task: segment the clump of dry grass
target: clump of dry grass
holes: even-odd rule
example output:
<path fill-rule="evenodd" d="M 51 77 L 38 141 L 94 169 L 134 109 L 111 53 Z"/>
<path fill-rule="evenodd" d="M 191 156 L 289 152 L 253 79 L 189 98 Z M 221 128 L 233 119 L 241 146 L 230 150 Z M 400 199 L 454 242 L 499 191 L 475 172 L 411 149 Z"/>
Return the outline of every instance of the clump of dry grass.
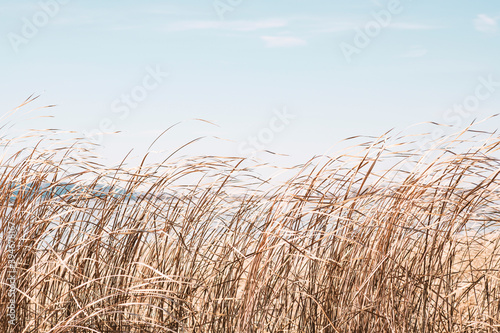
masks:
<path fill-rule="evenodd" d="M 314 159 L 292 170 L 289 179 L 279 185 L 262 178 L 241 159 L 214 157 L 192 158 L 131 169 L 124 167 L 97 170 L 90 160 L 78 172 L 68 171 L 68 157 L 74 147 L 65 148 L 61 158 L 37 147 L 21 157 L 12 155 L 2 160 L 0 179 L 0 282 L 0 331 L 5 332 L 403 332 L 495 332 L 500 328 L 499 185 L 500 160 L 497 156 L 500 136 L 468 132 L 441 142 L 428 156 L 404 148 L 411 138 L 401 138 L 388 145 L 388 137 L 377 138 L 333 158 Z M 10 225 L 15 224 L 16 288 L 16 326 L 8 325 L 8 238 Z M 412 160 L 412 171 L 401 170 L 402 162 Z"/>

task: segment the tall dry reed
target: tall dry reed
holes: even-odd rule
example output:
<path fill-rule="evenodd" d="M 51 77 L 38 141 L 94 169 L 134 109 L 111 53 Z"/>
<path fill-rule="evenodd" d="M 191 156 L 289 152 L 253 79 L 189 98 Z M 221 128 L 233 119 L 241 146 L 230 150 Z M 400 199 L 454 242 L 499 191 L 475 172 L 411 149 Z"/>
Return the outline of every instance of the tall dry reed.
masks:
<path fill-rule="evenodd" d="M 499 136 L 466 131 L 425 152 L 407 149 L 414 138 L 394 139 L 390 145 L 387 136 L 369 141 L 336 156 L 317 158 L 288 171 L 288 180 L 278 183 L 261 177 L 244 159 L 215 157 L 187 158 L 136 167 L 96 168 L 89 159 L 74 172 L 73 146 L 54 152 L 38 147 L 2 158 L 0 178 L 0 332 L 392 332 L 497 332 L 500 327 L 500 245 Z M 10 300 L 8 244 L 12 244 L 16 264 L 15 325 L 9 325 L 8 308 Z"/>

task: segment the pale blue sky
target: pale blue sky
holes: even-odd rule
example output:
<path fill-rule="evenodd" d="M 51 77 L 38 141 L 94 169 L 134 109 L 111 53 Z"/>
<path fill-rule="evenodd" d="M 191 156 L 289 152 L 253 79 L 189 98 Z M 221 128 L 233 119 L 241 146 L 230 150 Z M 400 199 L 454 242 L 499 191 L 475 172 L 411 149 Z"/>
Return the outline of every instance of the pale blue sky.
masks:
<path fill-rule="evenodd" d="M 219 0 L 218 4 L 233 3 L 231 10 L 219 16 L 212 0 L 172 1 L 97 1 L 65 0 L 59 9 L 50 6 L 53 18 L 45 14 L 40 6 L 57 0 L 33 1 L 2 0 L 1 5 L 0 38 L 1 108 L 5 113 L 33 93 L 43 93 L 34 106 L 57 104 L 57 108 L 51 110 L 57 118 L 30 121 L 31 127 L 86 131 L 98 130 L 103 118 L 122 134 L 104 136 L 102 154 L 114 161 L 135 146 L 137 153 L 143 152 L 159 133 L 175 123 L 186 120 L 159 140 L 154 148 L 168 151 L 198 136 L 217 136 L 231 141 L 206 139 L 185 153 L 238 155 L 242 145 L 272 127 L 274 139 L 259 143 L 261 148 L 292 155 L 291 159 L 298 162 L 324 151 L 342 138 L 357 135 L 379 135 L 394 127 L 401 130 L 410 125 L 423 121 L 456 122 L 459 127 L 476 117 L 482 118 L 500 111 L 500 86 L 494 84 L 490 94 L 460 120 L 446 111 L 475 93 L 482 79 L 500 83 L 500 3 L 492 0 L 462 1 L 453 0 L 390 1 L 240 0 Z M 125 116 L 116 109 L 123 94 L 129 94 L 148 77 L 148 70 L 158 68 L 170 74 L 159 84 L 148 81 L 151 88 L 146 97 Z M 373 34 L 367 47 L 361 48 L 348 62 L 340 45 L 353 44 L 358 32 L 377 22 L 373 13 L 388 13 L 386 24 Z M 296 117 L 283 126 L 272 126 L 274 112 L 285 108 Z M 38 32 L 26 35 L 27 25 L 38 20 Z M 191 118 L 202 118 L 216 123 L 219 127 L 195 121 Z M 397 12 L 389 12 L 395 2 L 399 4 Z M 497 129 L 499 120 L 495 119 L 491 125 Z M 259 153 L 257 157 L 265 159 L 266 153 Z"/>

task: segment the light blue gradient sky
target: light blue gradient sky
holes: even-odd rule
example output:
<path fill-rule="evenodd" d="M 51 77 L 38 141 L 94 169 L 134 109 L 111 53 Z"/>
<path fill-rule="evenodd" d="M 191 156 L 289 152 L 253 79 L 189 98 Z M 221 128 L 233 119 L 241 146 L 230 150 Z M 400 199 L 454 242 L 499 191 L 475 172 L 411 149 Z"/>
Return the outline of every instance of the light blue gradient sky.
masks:
<path fill-rule="evenodd" d="M 401 1 L 403 12 L 392 17 L 391 25 L 382 29 L 379 35 L 348 64 L 338 45 L 343 42 L 352 43 L 357 27 L 362 28 L 373 19 L 372 13 L 387 8 L 387 1 L 244 0 L 221 20 L 214 9 L 212 0 L 172 1 L 70 1 L 16 53 L 9 40 L 9 33 L 21 34 L 24 18 L 30 19 L 41 9 L 37 1 L 2 0 L 1 5 L 0 38 L 1 110 L 6 112 L 19 104 L 31 93 L 43 93 L 34 106 L 57 104 L 51 111 L 57 118 L 32 121 L 29 126 L 91 132 L 102 118 L 110 118 L 121 135 L 105 135 L 102 153 L 114 162 L 135 146 L 137 153 L 143 152 L 160 132 L 179 121 L 186 121 L 161 138 L 155 145 L 156 149 L 169 151 L 193 138 L 204 135 L 221 137 L 232 142 L 208 138 L 185 152 L 191 154 L 238 154 L 238 145 L 267 126 L 275 110 L 285 107 L 297 117 L 265 147 L 270 150 L 291 155 L 294 162 L 303 161 L 315 154 L 320 154 L 339 140 L 353 135 L 379 135 L 394 127 L 401 130 L 410 125 L 426 121 L 442 122 L 445 111 L 474 92 L 479 77 L 493 76 L 500 82 L 500 2 L 489 0 L 466 1 L 448 0 Z M 170 73 L 169 77 L 123 120 L 110 111 L 113 101 L 142 82 L 147 66 L 158 66 Z M 464 121 L 488 116 L 500 111 L 500 88 Z M 201 118 L 217 123 L 219 127 L 187 119 Z M 492 126 L 498 128 L 499 119 L 494 119 Z"/>

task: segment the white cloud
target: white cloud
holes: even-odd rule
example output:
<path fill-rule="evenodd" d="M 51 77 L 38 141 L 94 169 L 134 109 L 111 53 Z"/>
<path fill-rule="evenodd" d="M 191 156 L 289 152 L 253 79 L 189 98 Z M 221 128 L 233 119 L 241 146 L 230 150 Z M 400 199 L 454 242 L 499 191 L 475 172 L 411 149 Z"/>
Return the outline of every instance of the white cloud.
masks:
<path fill-rule="evenodd" d="M 400 56 L 400 57 L 405 58 L 419 58 L 425 56 L 428 52 L 428 50 L 422 46 L 416 45 L 414 46 L 413 46 L 405 53 Z"/>
<path fill-rule="evenodd" d="M 321 33 L 333 33 L 351 31 L 355 30 L 357 28 L 363 29 L 369 21 L 364 22 L 355 20 L 338 19 L 338 20 L 321 21 L 315 22 L 315 26 L 318 28 L 314 31 Z M 399 30 L 434 30 L 444 28 L 441 26 L 433 25 L 416 23 L 400 22 L 392 22 L 387 28 Z"/>
<path fill-rule="evenodd" d="M 351 21 L 343 21 L 335 20 L 337 21 L 332 21 L 328 20 L 330 21 L 323 22 L 316 24 L 317 29 L 313 30 L 314 32 L 323 33 L 333 33 L 351 31 L 358 27 L 355 22 Z"/>
<path fill-rule="evenodd" d="M 474 25 L 476 30 L 481 32 L 488 33 L 494 33 L 498 31 L 498 22 L 499 18 L 490 17 L 490 16 L 483 14 L 479 14 L 474 21 Z"/>
<path fill-rule="evenodd" d="M 265 42 L 267 47 L 293 47 L 306 45 L 308 43 L 304 40 L 299 38 L 286 36 L 261 36 L 261 39 Z"/>
<path fill-rule="evenodd" d="M 395 23 L 391 23 L 389 27 L 394 29 L 405 30 L 432 30 L 439 29 L 442 27 L 431 25 L 422 24 L 410 23 L 401 22 L 397 22 Z"/>
<path fill-rule="evenodd" d="M 216 20 L 208 21 L 188 21 L 174 22 L 167 27 L 167 30 L 172 31 L 204 30 L 212 30 L 214 29 L 236 31 L 254 31 L 263 29 L 278 28 L 287 26 L 288 22 L 282 19 L 268 19 L 270 20 L 250 21 L 214 21 Z"/>

